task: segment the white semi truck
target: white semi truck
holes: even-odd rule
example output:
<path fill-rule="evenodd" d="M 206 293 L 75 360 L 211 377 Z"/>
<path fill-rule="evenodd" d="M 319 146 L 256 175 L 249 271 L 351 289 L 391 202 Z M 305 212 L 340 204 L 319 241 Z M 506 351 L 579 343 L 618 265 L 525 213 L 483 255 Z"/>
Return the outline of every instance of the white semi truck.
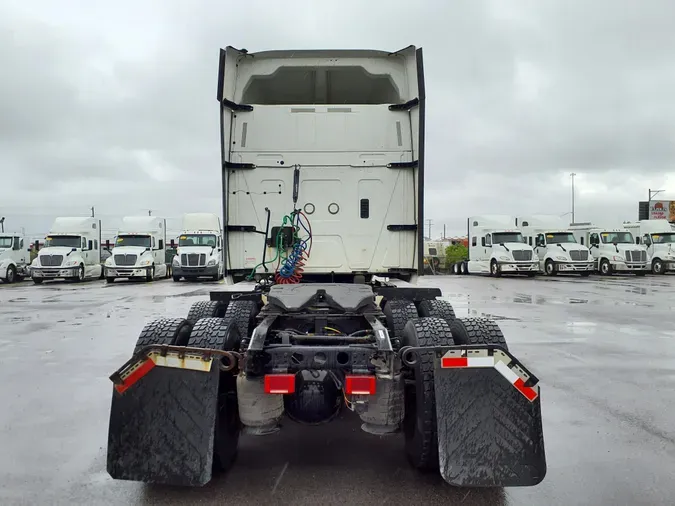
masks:
<path fill-rule="evenodd" d="M 633 234 L 624 227 L 600 227 L 590 223 L 576 223 L 569 226 L 579 243 L 588 246 L 594 261 L 594 269 L 602 275 L 610 275 L 616 272 L 625 273 L 633 273 L 639 276 L 644 276 L 649 270 L 646 247 L 641 244 L 636 244 Z"/>
<path fill-rule="evenodd" d="M 485 215 L 469 217 L 468 221 L 469 259 L 463 272 L 470 274 L 487 274 L 498 277 L 504 274 L 525 274 L 529 277 L 533 277 L 539 272 L 539 259 L 531 246 L 525 242 L 522 232 L 516 225 L 516 217 L 506 215 Z"/>
<path fill-rule="evenodd" d="M 166 262 L 166 220 L 160 217 L 148 216 L 132 216 L 123 218 L 110 255 L 105 262 L 105 278 L 108 283 L 112 283 L 118 278 L 124 278 L 128 279 L 139 278 L 149 282 L 155 279 L 168 277 L 169 267 Z"/>
<path fill-rule="evenodd" d="M 101 221 L 95 218 L 73 217 L 60 217 L 55 219 L 43 246 L 31 265 L 31 277 L 35 284 L 41 284 L 44 280 L 55 279 L 68 279 L 77 281 L 100 278 L 102 270 L 100 258 Z"/>
<path fill-rule="evenodd" d="M 130 358 L 110 376 L 113 386 L 108 432 L 107 469 L 112 478 L 175 485 L 200 486 L 211 480 L 213 471 L 226 471 L 234 464 L 241 433 L 261 438 L 284 429 L 286 419 L 305 426 L 330 422 L 345 408 L 361 419 L 360 429 L 377 437 L 387 434 L 400 436 L 400 446 L 413 468 L 437 472 L 449 483 L 464 487 L 533 486 L 543 481 L 546 471 L 539 380 L 512 354 L 496 322 L 483 318 L 457 318 L 438 288 L 414 285 L 416 277 L 423 274 L 424 132 L 426 103 L 421 49 L 411 46 L 398 51 L 356 50 L 296 50 L 250 53 L 230 47 L 221 51 L 218 79 L 227 277 L 236 283 L 219 285 L 209 298 L 192 304 L 187 315 L 149 321 L 141 332 Z M 513 254 L 522 251 L 533 271 L 532 249 L 519 241 L 519 231 L 508 231 L 503 239 L 513 264 Z"/>
<path fill-rule="evenodd" d="M 539 271 L 549 276 L 554 276 L 559 273 L 568 274 L 579 274 L 584 277 L 590 276 L 594 269 L 593 258 L 590 253 L 589 248 L 578 243 L 573 233 L 559 216 L 553 215 L 532 215 L 516 217 L 516 224 L 522 232 L 525 239 L 533 248 L 539 260 Z"/>
<path fill-rule="evenodd" d="M 0 280 L 9 284 L 20 281 L 29 276 L 29 253 L 24 243 L 24 238 L 22 234 L 14 233 L 15 234 L 2 232 L 0 235 Z"/>
<path fill-rule="evenodd" d="M 647 260 L 652 273 L 657 274 L 663 274 L 669 271 L 675 271 L 675 250 L 673 246 L 675 242 L 675 231 L 669 221 L 664 219 L 656 219 L 654 220 L 641 220 L 638 222 L 628 223 L 624 223 L 623 227 L 631 232 L 635 238 L 636 242 L 645 246 L 647 250 Z"/>
<path fill-rule="evenodd" d="M 176 283 L 182 278 L 192 280 L 202 277 L 208 277 L 218 281 L 224 277 L 225 269 L 225 243 L 223 239 L 223 233 L 220 219 L 217 215 L 209 213 L 188 213 L 183 216 L 182 231 L 179 237 L 176 253 L 172 260 L 172 273 L 173 279 Z"/>

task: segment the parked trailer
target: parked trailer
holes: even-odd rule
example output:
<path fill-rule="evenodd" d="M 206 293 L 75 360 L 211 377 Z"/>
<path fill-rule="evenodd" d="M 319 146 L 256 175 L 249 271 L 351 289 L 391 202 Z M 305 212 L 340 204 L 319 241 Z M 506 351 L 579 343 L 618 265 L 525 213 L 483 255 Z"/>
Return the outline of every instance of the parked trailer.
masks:
<path fill-rule="evenodd" d="M 523 274 L 533 278 L 539 270 L 539 260 L 532 247 L 526 243 L 521 230 L 516 227 L 516 217 L 506 215 L 485 215 L 469 217 L 468 222 L 469 252 L 469 260 L 459 269 L 461 274 L 488 274 L 499 278 L 503 274 Z"/>
<path fill-rule="evenodd" d="M 100 258 L 101 221 L 95 218 L 71 217 L 60 217 L 55 219 L 44 245 L 31 265 L 31 278 L 35 284 L 40 284 L 47 279 L 68 279 L 80 282 L 86 279 L 95 279 L 100 277 L 102 268 Z"/>
<path fill-rule="evenodd" d="M 139 278 L 149 282 L 155 279 L 169 277 L 170 266 L 166 261 L 166 219 L 160 217 L 146 216 L 131 216 L 123 218 L 111 254 L 105 261 L 105 278 L 107 283 L 112 283 L 119 278 L 133 279 Z"/>
<path fill-rule="evenodd" d="M 4 232 L 0 234 L 0 280 L 5 283 L 9 284 L 20 281 L 29 276 L 29 267 L 30 263 L 29 256 L 29 249 L 24 246 L 24 238 L 22 234 L 16 233 L 8 233 Z"/>
<path fill-rule="evenodd" d="M 668 271 L 675 271 L 675 252 L 672 247 L 675 242 L 675 230 L 668 220 L 655 219 L 653 220 L 642 220 L 632 223 L 624 223 L 622 227 L 629 231 L 633 234 L 636 243 L 644 245 L 647 251 L 647 262 L 653 274 L 664 274 Z"/>
<path fill-rule="evenodd" d="M 201 277 L 209 277 L 216 281 L 224 277 L 225 269 L 224 261 L 225 255 L 225 246 L 220 218 L 216 215 L 209 213 L 190 213 L 183 216 L 182 232 L 179 238 L 178 247 L 172 261 L 173 275 L 173 281 L 177 282 L 182 278 L 189 280 L 194 280 Z"/>
<path fill-rule="evenodd" d="M 532 215 L 516 217 L 516 225 L 521 229 L 527 243 L 534 248 L 535 253 L 539 260 L 539 272 L 550 276 L 554 276 L 559 273 L 566 274 L 579 274 L 584 277 L 588 277 L 594 270 L 594 264 L 589 248 L 578 243 L 573 233 L 559 216 L 553 215 Z"/>
<path fill-rule="evenodd" d="M 622 227 L 600 227 L 590 223 L 577 223 L 569 226 L 579 243 L 583 245 L 588 245 L 593 258 L 595 271 L 603 275 L 611 275 L 616 272 L 633 273 L 639 276 L 644 276 L 648 271 L 647 252 L 644 245 L 636 244 L 632 232 Z"/>
<path fill-rule="evenodd" d="M 458 318 L 438 289 L 414 286 L 414 280 L 423 273 L 424 88 L 422 50 L 411 46 L 400 51 L 334 50 L 270 51 L 252 54 L 229 47 L 221 52 L 218 92 L 222 131 L 224 220 L 228 281 L 242 279 L 194 304 L 186 317 L 163 318 L 146 324 L 130 359 L 112 375 L 113 389 L 106 468 L 113 478 L 176 485 L 201 486 L 211 479 L 213 466 L 227 470 L 236 458 L 240 433 L 259 438 L 280 431 L 284 418 L 310 425 L 334 420 L 341 409 L 351 409 L 361 418 L 363 431 L 377 436 L 402 432 L 406 455 L 414 468 L 439 471 L 445 480 L 455 485 L 496 487 L 537 485 L 546 474 L 539 385 L 535 376 L 511 353 L 496 323 L 484 318 Z"/>

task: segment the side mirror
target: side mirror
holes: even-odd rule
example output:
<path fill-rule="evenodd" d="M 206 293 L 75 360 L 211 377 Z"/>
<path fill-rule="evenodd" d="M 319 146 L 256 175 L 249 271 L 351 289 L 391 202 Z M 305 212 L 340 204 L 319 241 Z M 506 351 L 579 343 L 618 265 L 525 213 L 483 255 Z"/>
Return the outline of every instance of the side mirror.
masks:
<path fill-rule="evenodd" d="M 71 252 L 73 252 L 77 251 L 77 248 L 73 247 L 72 249 L 71 247 Z"/>
<path fill-rule="evenodd" d="M 618 243 L 617 241 L 613 241 L 613 243 L 612 243 L 615 247 L 619 244 Z"/>

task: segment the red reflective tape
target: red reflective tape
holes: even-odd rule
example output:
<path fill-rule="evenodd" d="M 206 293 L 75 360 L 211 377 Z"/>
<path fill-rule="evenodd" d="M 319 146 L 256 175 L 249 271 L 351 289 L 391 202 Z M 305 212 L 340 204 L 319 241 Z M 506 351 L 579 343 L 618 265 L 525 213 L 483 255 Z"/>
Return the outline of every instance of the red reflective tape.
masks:
<path fill-rule="evenodd" d="M 524 381 L 519 377 L 513 384 L 527 399 L 531 401 L 535 400 L 538 395 L 535 389 L 525 386 Z"/>
<path fill-rule="evenodd" d="M 127 377 L 123 381 L 122 385 L 115 385 L 115 389 L 121 394 L 123 393 L 155 367 L 155 363 L 150 359 L 147 359 Z"/>
<path fill-rule="evenodd" d="M 465 357 L 442 357 L 441 368 L 451 368 L 468 367 L 468 359 Z"/>

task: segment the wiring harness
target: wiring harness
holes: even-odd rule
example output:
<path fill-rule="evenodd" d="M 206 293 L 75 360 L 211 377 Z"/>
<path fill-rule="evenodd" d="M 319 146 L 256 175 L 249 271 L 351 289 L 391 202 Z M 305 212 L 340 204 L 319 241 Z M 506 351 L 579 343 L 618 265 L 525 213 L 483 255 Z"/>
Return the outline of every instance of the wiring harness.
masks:
<path fill-rule="evenodd" d="M 307 216 L 303 211 L 296 209 L 289 214 L 285 215 L 274 241 L 276 252 L 274 257 L 255 266 L 247 279 L 252 280 L 261 265 L 267 272 L 266 264 L 277 262 L 274 278 L 275 283 L 282 284 L 296 284 L 300 282 L 307 261 L 311 252 L 312 244 L 312 236 L 311 225 Z M 283 247 L 283 229 L 289 226 L 293 229 L 291 246 L 287 249 Z"/>

